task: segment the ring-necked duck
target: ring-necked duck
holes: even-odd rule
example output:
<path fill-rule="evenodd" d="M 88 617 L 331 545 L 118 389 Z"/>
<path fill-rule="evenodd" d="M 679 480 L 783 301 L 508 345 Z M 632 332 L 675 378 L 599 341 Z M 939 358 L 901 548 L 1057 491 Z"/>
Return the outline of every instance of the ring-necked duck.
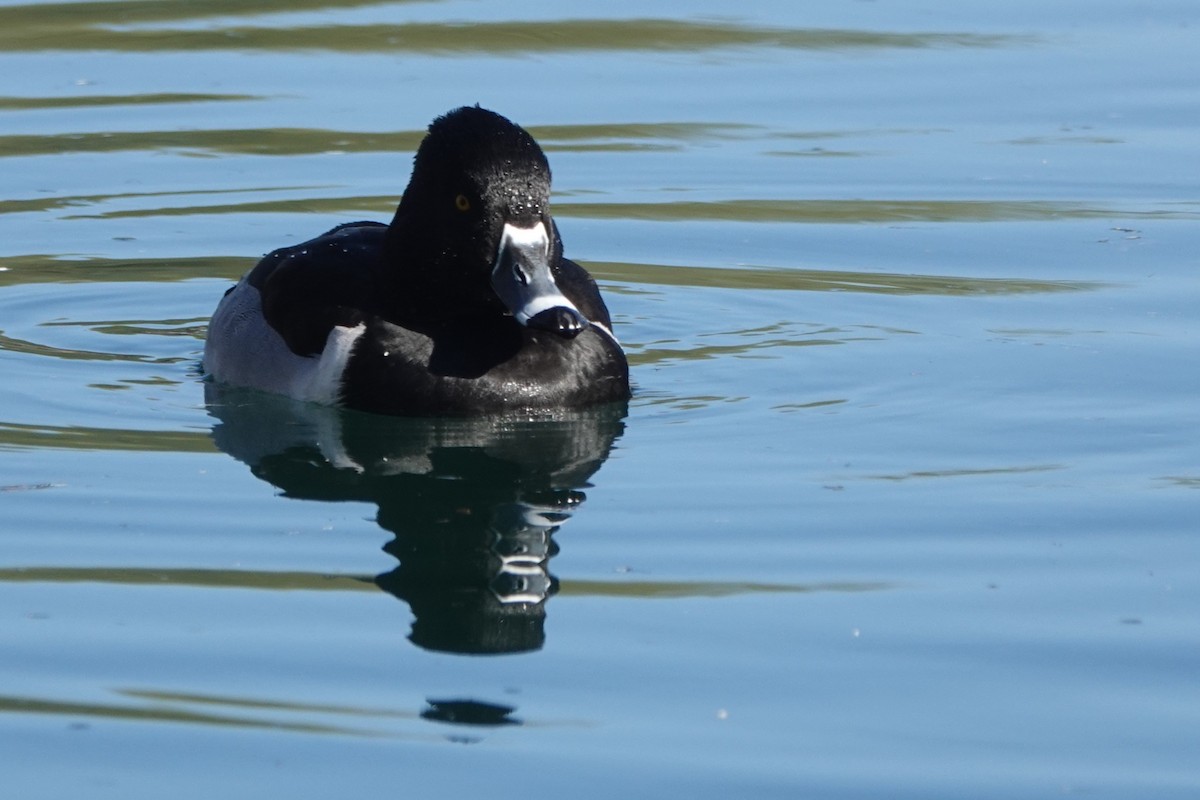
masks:
<path fill-rule="evenodd" d="M 477 106 L 460 108 L 433 121 L 416 154 L 412 176 L 390 225 L 374 222 L 350 222 L 306 242 L 269 253 L 223 297 L 210 322 L 204 355 L 205 372 L 217 381 L 260 389 L 304 400 L 388 414 L 455 415 L 584 406 L 629 398 L 628 365 L 595 282 L 583 268 L 562 256 L 562 242 L 549 212 L 550 170 L 545 155 L 528 132 L 501 116 Z"/>

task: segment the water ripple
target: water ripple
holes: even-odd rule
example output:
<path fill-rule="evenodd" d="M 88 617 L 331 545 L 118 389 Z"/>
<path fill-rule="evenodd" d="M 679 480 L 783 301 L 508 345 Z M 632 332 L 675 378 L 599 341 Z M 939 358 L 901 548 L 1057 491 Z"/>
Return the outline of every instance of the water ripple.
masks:
<path fill-rule="evenodd" d="M 542 21 L 462 22 L 458 21 L 327 25 L 271 25 L 268 17 L 259 25 L 209 23 L 200 27 L 188 23 L 214 14 L 191 11 L 192 4 L 177 4 L 174 15 L 160 4 L 135 2 L 70 4 L 71 14 L 63 13 L 63 6 L 13 6 L 0 9 L 0 51 L 59 50 L 157 51 L 258 50 L 413 53 L 428 55 L 482 53 L 497 55 L 567 52 L 699 52 L 735 48 L 776 48 L 805 50 L 911 49 L 916 48 L 992 48 L 1033 41 L 1028 37 L 962 32 L 891 32 L 851 29 L 811 29 L 747 25 L 730 21 L 647 18 L 621 19 L 573 19 Z"/>

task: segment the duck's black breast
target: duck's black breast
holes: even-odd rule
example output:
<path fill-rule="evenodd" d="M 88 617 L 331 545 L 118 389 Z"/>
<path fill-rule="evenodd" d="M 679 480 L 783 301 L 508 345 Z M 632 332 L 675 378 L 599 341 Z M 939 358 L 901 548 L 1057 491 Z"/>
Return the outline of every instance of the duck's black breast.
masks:
<path fill-rule="evenodd" d="M 455 415 L 575 407 L 625 400 L 630 396 L 625 355 L 604 327 L 593 325 L 572 339 L 545 332 L 531 331 L 509 317 L 445 326 L 435 331 L 420 332 L 376 316 L 367 322 L 343 377 L 343 404 L 350 408 L 388 414 Z"/>

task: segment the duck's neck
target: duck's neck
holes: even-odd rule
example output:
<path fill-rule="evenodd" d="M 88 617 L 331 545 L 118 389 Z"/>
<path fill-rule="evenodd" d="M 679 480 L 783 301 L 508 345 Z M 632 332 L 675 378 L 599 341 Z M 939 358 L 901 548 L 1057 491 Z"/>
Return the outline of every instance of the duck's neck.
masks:
<path fill-rule="evenodd" d="M 386 234 L 379 270 L 378 283 L 385 315 L 400 324 L 429 332 L 449 326 L 457 326 L 464 320 L 474 320 L 505 316 L 504 308 L 487 283 L 482 281 L 478 285 L 467 279 L 476 268 L 459 264 L 451 254 L 431 250 L 421 245 L 428 241 L 428 230 L 405 214 L 402 204 Z"/>

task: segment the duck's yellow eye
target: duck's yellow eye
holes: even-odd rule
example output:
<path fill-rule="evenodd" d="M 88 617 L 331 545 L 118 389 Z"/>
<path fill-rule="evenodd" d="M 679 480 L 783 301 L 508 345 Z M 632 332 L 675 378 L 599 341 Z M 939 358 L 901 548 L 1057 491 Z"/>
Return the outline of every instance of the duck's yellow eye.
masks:
<path fill-rule="evenodd" d="M 467 196 L 463 194 L 458 194 L 455 200 L 455 206 L 458 211 L 463 212 L 470 210 L 471 206 L 471 202 Z"/>

